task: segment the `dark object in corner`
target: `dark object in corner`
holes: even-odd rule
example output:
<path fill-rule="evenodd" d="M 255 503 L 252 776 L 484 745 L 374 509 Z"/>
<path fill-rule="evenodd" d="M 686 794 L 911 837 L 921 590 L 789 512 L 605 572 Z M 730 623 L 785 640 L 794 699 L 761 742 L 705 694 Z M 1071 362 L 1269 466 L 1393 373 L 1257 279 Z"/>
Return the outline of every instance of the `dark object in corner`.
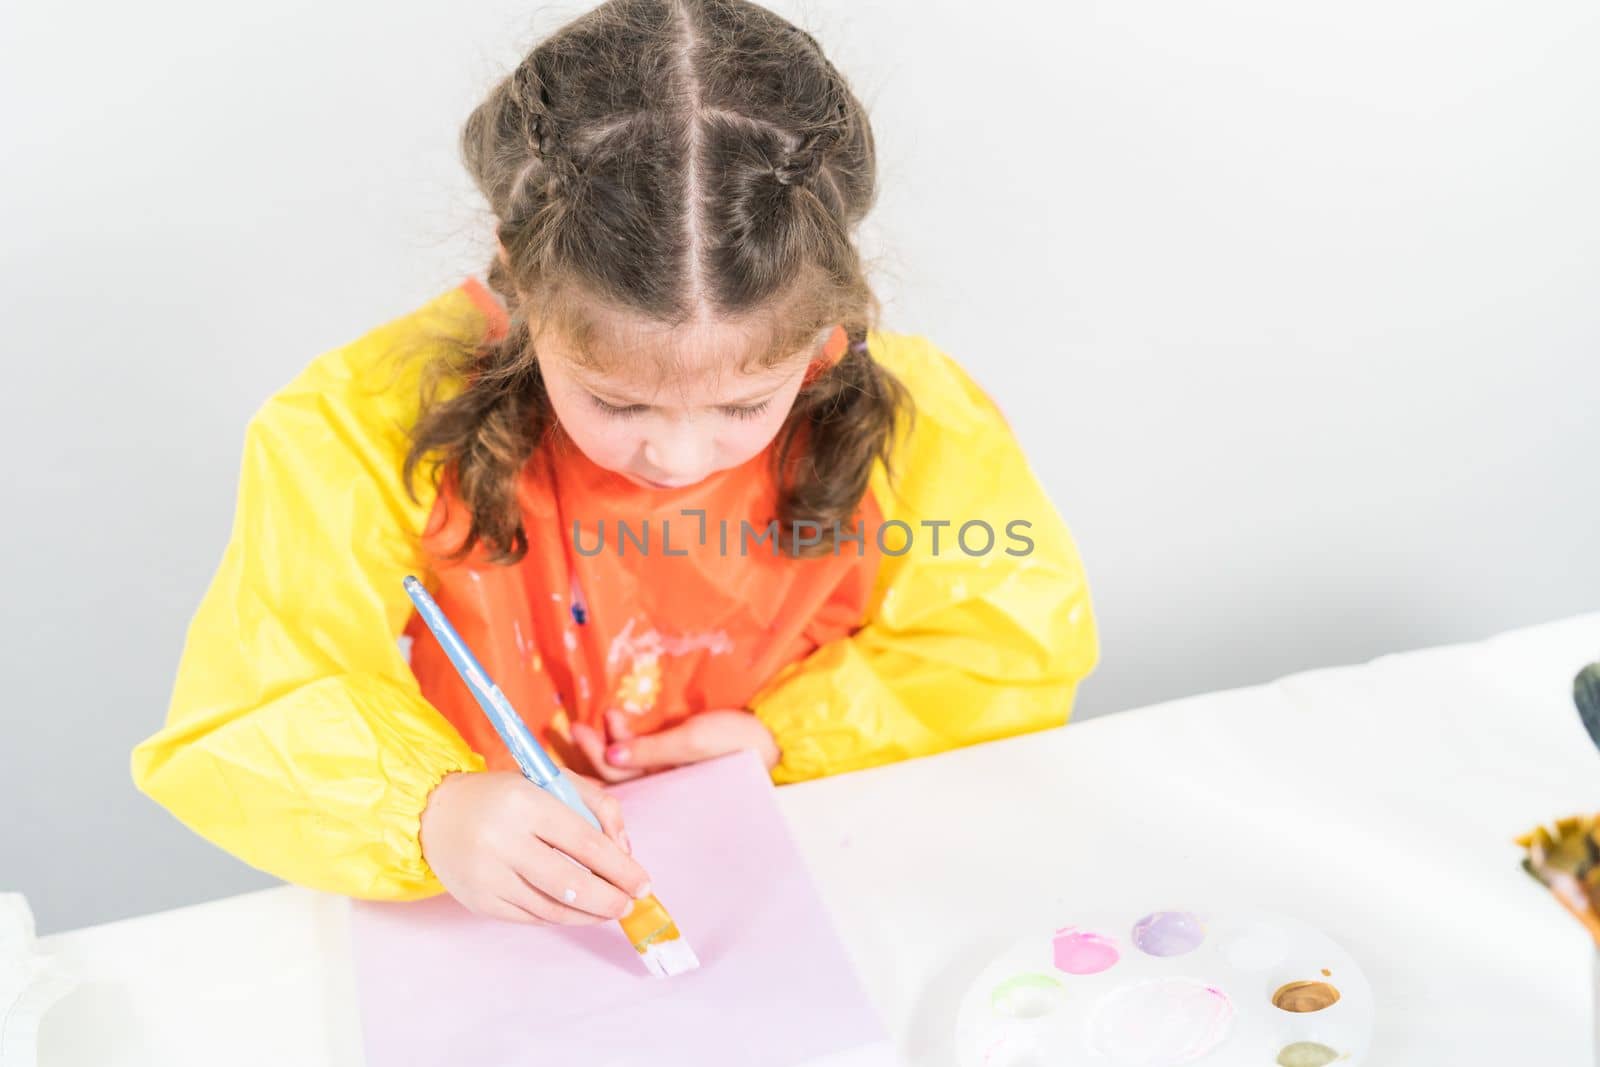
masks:
<path fill-rule="evenodd" d="M 1573 685 L 1575 702 L 1581 719 L 1592 741 L 1600 750 L 1600 661 L 1586 667 L 1575 677 Z"/>

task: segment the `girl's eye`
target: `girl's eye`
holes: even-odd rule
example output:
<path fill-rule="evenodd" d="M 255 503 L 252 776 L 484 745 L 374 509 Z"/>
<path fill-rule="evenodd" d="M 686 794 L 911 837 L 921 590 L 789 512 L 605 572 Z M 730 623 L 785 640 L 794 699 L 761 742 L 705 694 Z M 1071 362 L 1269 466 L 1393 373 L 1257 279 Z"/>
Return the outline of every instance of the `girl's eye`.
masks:
<path fill-rule="evenodd" d="M 591 394 L 591 399 L 601 412 L 614 417 L 623 418 L 635 416 L 643 413 L 646 409 L 646 405 L 636 405 L 619 406 L 610 404 L 598 397 Z"/>
<path fill-rule="evenodd" d="M 590 393 L 591 400 L 600 411 L 611 417 L 624 418 L 637 416 L 648 410 L 647 406 L 638 404 L 623 406 L 614 405 Z M 757 404 L 746 406 L 726 406 L 721 409 L 728 416 L 740 419 L 755 419 L 767 410 L 771 403 L 770 399 Z"/>
<path fill-rule="evenodd" d="M 758 417 L 771 405 L 771 400 L 769 399 L 758 404 L 743 407 L 735 406 L 723 407 L 723 412 L 732 417 L 740 419 L 753 419 Z"/>

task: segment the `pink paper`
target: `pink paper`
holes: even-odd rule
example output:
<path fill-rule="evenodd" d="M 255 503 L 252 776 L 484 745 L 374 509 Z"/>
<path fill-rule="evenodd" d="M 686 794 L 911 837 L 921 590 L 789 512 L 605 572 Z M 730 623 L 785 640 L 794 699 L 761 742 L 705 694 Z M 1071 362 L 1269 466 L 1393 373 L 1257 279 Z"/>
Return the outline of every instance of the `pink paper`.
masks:
<path fill-rule="evenodd" d="M 702 961 L 699 970 L 668 979 L 650 977 L 616 923 L 580 928 L 529 927 L 476 917 L 445 896 L 413 904 L 355 903 L 352 914 L 353 949 L 368 1067 L 431 1065 L 592 1067 L 675 1064 L 785 1067 L 829 1060 L 876 1063 L 887 1039 L 818 897 L 774 801 L 772 786 L 753 755 L 743 754 L 640 780 L 617 788 L 636 855 L 651 874 L 653 887 Z"/>

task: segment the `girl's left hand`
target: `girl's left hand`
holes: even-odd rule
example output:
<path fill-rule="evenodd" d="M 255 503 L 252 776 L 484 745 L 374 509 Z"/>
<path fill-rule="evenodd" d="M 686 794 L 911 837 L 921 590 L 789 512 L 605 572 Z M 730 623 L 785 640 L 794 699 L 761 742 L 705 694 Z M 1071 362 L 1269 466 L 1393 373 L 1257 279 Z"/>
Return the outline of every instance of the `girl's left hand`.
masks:
<path fill-rule="evenodd" d="M 770 772 L 782 756 L 772 733 L 754 714 L 744 709 L 717 709 L 696 714 L 677 726 L 648 735 L 636 736 L 630 730 L 626 714 L 612 710 L 606 717 L 609 745 L 594 729 L 579 723 L 572 727 L 572 738 L 600 777 L 609 782 L 623 781 L 648 773 L 711 759 L 745 749 L 755 751 Z"/>

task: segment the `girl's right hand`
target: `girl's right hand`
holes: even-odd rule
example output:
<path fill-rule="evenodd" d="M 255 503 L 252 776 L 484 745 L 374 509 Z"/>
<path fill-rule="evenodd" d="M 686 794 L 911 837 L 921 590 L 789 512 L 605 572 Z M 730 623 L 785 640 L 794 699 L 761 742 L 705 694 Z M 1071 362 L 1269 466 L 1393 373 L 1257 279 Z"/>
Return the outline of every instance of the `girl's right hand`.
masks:
<path fill-rule="evenodd" d="M 597 832 L 587 822 L 552 795 L 513 772 L 455 773 L 444 778 L 431 794 L 420 821 L 423 856 L 448 892 L 465 907 L 479 914 L 516 922 L 579 925 L 618 919 L 630 909 L 632 900 L 649 894 L 648 876 L 617 841 L 625 842 L 618 803 L 593 782 L 573 774 L 584 800 L 608 834 Z"/>

